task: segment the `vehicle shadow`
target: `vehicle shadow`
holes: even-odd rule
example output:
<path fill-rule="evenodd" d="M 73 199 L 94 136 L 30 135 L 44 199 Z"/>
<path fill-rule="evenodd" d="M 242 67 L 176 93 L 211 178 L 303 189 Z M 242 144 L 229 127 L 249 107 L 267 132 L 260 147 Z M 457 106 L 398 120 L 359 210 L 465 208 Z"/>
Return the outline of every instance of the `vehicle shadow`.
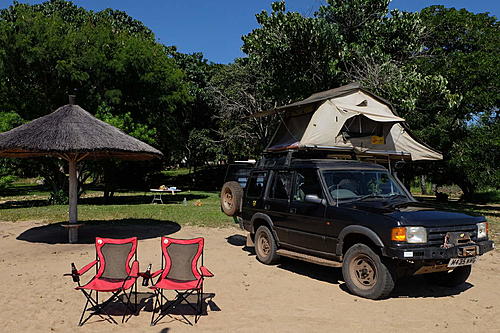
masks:
<path fill-rule="evenodd" d="M 342 279 L 342 273 L 340 268 L 328 267 L 306 262 L 300 260 L 289 258 L 284 257 L 280 258 L 280 262 L 277 266 L 278 268 L 289 271 L 293 273 L 298 274 L 309 277 L 309 278 L 324 282 L 328 282 L 334 284 L 339 284 Z"/>
<path fill-rule="evenodd" d="M 413 276 L 402 278 L 397 281 L 395 288 L 389 297 L 400 298 L 436 298 L 454 296 L 459 294 L 473 287 L 474 285 L 468 282 L 456 287 L 441 287 L 430 282 L 423 275 Z"/>
<path fill-rule="evenodd" d="M 473 287 L 473 284 L 467 282 L 458 287 L 450 288 L 438 286 L 429 282 L 423 275 L 417 276 L 404 277 L 398 280 L 394 289 L 389 298 L 434 298 L 447 297 L 457 295 Z M 279 262 L 275 267 L 316 280 L 339 285 L 340 289 L 351 294 L 344 282 L 341 268 L 328 267 L 306 262 L 291 258 L 281 257 Z M 255 256 L 254 247 L 246 247 L 246 237 L 242 235 L 236 234 L 226 238 L 227 242 L 232 245 L 237 247 L 241 247 L 243 251 L 248 252 L 250 256 Z"/>
<path fill-rule="evenodd" d="M 116 238 L 121 238 L 138 237 L 138 239 L 145 239 L 154 238 L 174 233 L 181 229 L 180 224 L 170 221 L 166 221 L 150 219 L 117 219 L 113 220 L 102 220 L 80 221 L 78 222 L 85 224 L 79 228 L 78 244 L 91 244 L 95 242 L 95 237 Z M 68 222 L 60 222 L 34 227 L 24 231 L 15 239 L 29 242 L 38 243 L 55 244 L 68 243 L 68 230 L 61 225 Z"/>
<path fill-rule="evenodd" d="M 247 245 L 246 237 L 242 235 L 238 234 L 237 234 L 227 237 L 226 239 L 229 244 L 237 247 L 241 247 L 243 251 L 247 252 L 249 256 L 254 256 L 255 254 L 255 250 L 253 246 L 247 246 L 246 243 Z"/>

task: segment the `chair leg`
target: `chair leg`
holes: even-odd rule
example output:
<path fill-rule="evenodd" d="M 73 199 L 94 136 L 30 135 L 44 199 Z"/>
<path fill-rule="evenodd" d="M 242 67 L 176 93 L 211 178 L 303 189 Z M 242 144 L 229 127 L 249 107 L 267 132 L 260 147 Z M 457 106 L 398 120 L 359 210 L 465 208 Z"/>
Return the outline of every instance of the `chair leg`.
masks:
<path fill-rule="evenodd" d="M 199 319 L 200 319 L 203 311 L 203 286 L 201 286 L 201 287 L 198 291 L 197 299 L 198 305 L 197 303 L 198 310 L 197 314 L 195 316 L 195 323 L 197 323 Z"/>
<path fill-rule="evenodd" d="M 125 318 L 127 313 L 126 311 L 130 310 L 131 312 L 131 316 L 137 313 L 137 303 L 134 304 L 134 307 L 132 307 L 132 300 L 131 302 L 132 296 L 133 288 L 130 288 L 130 291 L 128 295 L 127 294 L 127 293 L 124 289 L 123 293 L 127 300 L 127 301 L 126 305 L 123 301 L 119 300 L 124 304 L 125 304 L 126 309 L 125 310 L 122 319 L 122 324 L 125 320 Z"/>
<path fill-rule="evenodd" d="M 78 325 L 81 326 L 91 317 L 96 314 L 103 319 L 118 324 L 104 309 L 104 308 L 110 301 L 116 297 L 119 292 L 119 291 L 112 294 L 112 296 L 107 300 L 101 304 L 98 304 L 92 297 L 92 292 L 91 290 L 89 294 L 85 290 L 81 289 L 82 293 L 84 294 L 87 299 L 87 301 L 83 311 Z M 88 316 L 84 321 L 83 318 L 87 309 L 89 302 L 95 309 L 96 307 L 96 311 Z M 108 318 L 102 317 L 101 313 L 105 314 Z"/>

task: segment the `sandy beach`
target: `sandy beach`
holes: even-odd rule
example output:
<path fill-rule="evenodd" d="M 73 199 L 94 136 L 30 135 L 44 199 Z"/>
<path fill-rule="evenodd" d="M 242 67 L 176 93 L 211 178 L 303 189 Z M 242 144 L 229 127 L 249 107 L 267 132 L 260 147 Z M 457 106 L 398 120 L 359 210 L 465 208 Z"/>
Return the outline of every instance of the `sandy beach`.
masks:
<path fill-rule="evenodd" d="M 401 331 L 500 332 L 500 255 L 498 251 L 488 253 L 478 261 L 467 284 L 457 289 L 448 289 L 429 285 L 423 278 L 415 277 L 400 282 L 390 299 L 378 301 L 366 300 L 349 294 L 343 283 L 340 270 L 284 259 L 278 266 L 267 266 L 258 262 L 251 250 L 245 247 L 245 233 L 236 227 L 223 229 L 190 227 L 181 227 L 173 223 L 153 225 L 144 231 L 138 224 L 127 228 L 117 225 L 85 226 L 81 234 L 82 244 L 65 244 L 66 233 L 62 227 L 28 222 L 1 222 L 0 227 L 0 292 L 2 299 L 0 318 L 2 332 L 191 332 L 327 332 L 392 332 Z M 71 278 L 61 276 L 68 272 L 71 261 L 80 267 L 93 260 L 95 253 L 92 237 L 98 232 L 102 236 L 128 237 L 134 232 L 139 235 L 138 257 L 143 271 L 150 262 L 156 270 L 161 261 L 159 237 L 163 234 L 181 238 L 203 236 L 206 242 L 205 265 L 216 274 L 205 282 L 206 313 L 194 327 L 168 316 L 155 327 L 150 327 L 151 301 L 148 289 L 139 285 L 141 308 L 139 315 L 131 317 L 125 324 L 113 325 L 95 316 L 79 329 L 76 325 L 84 304 L 84 296 L 75 289 Z M 83 280 L 93 277 L 90 272 Z"/>

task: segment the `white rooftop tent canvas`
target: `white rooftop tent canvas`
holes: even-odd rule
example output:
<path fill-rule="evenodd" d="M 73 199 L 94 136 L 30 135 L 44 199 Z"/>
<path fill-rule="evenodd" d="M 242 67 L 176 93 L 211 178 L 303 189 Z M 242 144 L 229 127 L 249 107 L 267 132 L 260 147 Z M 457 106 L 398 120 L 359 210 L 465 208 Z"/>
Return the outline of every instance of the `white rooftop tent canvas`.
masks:
<path fill-rule="evenodd" d="M 370 156 L 387 156 L 393 158 L 401 158 L 411 160 L 442 160 L 442 155 L 425 144 L 420 142 L 413 137 L 403 119 L 395 114 L 390 103 L 362 88 L 357 84 L 352 84 L 315 94 L 304 100 L 255 115 L 262 116 L 277 113 L 284 113 L 283 121 L 279 127 L 267 148 L 268 151 L 277 151 L 287 149 L 325 149 L 337 151 L 352 151 L 359 155 Z"/>

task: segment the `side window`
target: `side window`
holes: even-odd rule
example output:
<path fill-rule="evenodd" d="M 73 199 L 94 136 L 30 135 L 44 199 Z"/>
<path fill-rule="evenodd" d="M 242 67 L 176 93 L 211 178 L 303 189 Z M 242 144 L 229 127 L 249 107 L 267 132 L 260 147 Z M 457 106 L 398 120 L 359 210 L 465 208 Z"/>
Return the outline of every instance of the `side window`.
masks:
<path fill-rule="evenodd" d="M 322 187 L 315 169 L 304 169 L 302 170 L 297 170 L 296 174 L 294 187 L 293 200 L 298 201 L 304 201 L 306 195 L 315 195 L 322 199 L 323 195 Z"/>
<path fill-rule="evenodd" d="M 271 189 L 269 193 L 269 198 L 274 199 L 283 199 L 287 200 L 289 199 L 292 186 L 292 173 L 287 171 L 279 171 L 274 173 L 273 178 L 273 183 Z"/>
<path fill-rule="evenodd" d="M 262 194 L 265 186 L 267 174 L 267 172 L 257 172 L 252 174 L 248 182 L 248 186 L 247 195 L 249 197 L 260 197 Z"/>

